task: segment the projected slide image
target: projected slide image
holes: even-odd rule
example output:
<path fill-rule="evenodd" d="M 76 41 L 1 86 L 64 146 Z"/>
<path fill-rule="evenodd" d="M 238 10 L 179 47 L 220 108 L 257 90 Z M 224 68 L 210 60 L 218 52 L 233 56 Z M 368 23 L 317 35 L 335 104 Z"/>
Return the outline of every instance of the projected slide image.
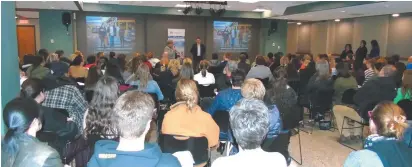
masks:
<path fill-rule="evenodd" d="M 249 24 L 240 24 L 237 22 L 218 21 L 214 21 L 214 45 L 215 51 L 222 52 L 243 52 L 248 51 L 249 43 L 250 38 L 251 40 L 251 25 Z"/>
<path fill-rule="evenodd" d="M 112 17 L 86 16 L 87 36 L 87 42 L 88 52 L 91 53 L 102 52 L 113 51 L 117 53 L 127 53 L 132 51 L 135 45 L 135 22 L 134 18 Z"/>

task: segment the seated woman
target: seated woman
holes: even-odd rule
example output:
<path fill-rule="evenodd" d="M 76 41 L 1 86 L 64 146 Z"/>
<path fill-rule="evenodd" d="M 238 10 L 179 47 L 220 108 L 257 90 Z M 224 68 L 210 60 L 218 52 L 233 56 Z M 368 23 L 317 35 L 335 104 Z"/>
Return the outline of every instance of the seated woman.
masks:
<path fill-rule="evenodd" d="M 180 75 L 180 79 L 184 79 L 182 78 L 193 80 L 194 76 L 194 72 L 191 62 L 190 63 L 188 62 L 184 62 L 181 68 Z M 184 60 L 186 60 L 185 58 Z"/>
<path fill-rule="evenodd" d="M 112 118 L 113 107 L 116 101 L 119 96 L 119 92 L 117 80 L 114 77 L 104 76 L 96 83 L 95 90 L 92 101 L 90 102 L 88 110 L 86 110 L 83 120 L 83 126 L 84 128 L 82 136 L 78 137 L 76 140 L 71 142 L 67 145 L 63 155 L 65 158 L 66 163 L 70 163 L 74 158 L 76 166 L 87 166 L 89 159 L 93 153 L 94 149 L 94 145 L 98 140 L 105 139 L 114 139 L 118 137 L 115 128 L 111 126 L 113 125 L 111 118 Z"/>
<path fill-rule="evenodd" d="M 349 89 L 357 89 L 357 82 L 355 78 L 349 73 L 349 64 L 348 64 L 344 62 L 339 62 L 336 67 L 338 72 L 337 77 L 334 83 L 334 101 L 335 104 L 340 104 L 344 92 Z"/>
<path fill-rule="evenodd" d="M 208 86 L 212 84 L 215 84 L 215 79 L 213 74 L 207 71 L 209 67 L 209 62 L 206 60 L 201 60 L 200 63 L 199 68 L 200 66 L 200 72 L 198 74 L 194 75 L 194 80 L 198 82 L 197 83 L 204 86 Z"/>
<path fill-rule="evenodd" d="M 75 57 L 69 69 L 69 76 L 76 79 L 77 78 L 87 78 L 87 68 L 83 67 L 83 58 L 82 56 L 78 56 L 76 57 Z"/>
<path fill-rule="evenodd" d="M 86 97 L 86 101 L 89 103 L 91 102 L 96 85 L 99 79 L 103 76 L 100 70 L 97 69 L 97 66 L 92 66 L 88 71 L 88 76 L 85 81 L 85 89 L 84 87 Z"/>
<path fill-rule="evenodd" d="M 1 154 L 1 165 L 11 167 L 24 167 L 28 166 L 33 167 L 63 167 L 60 157 L 57 151 L 46 144 L 41 142 L 36 138 L 36 134 L 42 127 L 42 119 L 40 106 L 33 99 L 23 98 L 19 97 L 7 103 L 3 111 L 3 119 L 7 128 L 7 132 L 2 140 Z"/>
<path fill-rule="evenodd" d="M 365 81 L 364 79 L 363 85 L 369 80 L 375 77 L 376 77 L 379 72 L 375 65 L 376 60 L 374 59 L 368 59 L 370 60 L 365 60 L 364 62 L 367 68 L 368 69 L 364 71 Z"/>
<path fill-rule="evenodd" d="M 393 103 L 388 101 L 385 101 L 378 104 L 373 110 L 369 112 L 370 119 L 369 123 L 369 127 L 372 134 L 366 138 L 363 150 L 352 152 L 345 161 L 344 167 L 382 167 L 403 167 L 412 166 L 412 149 L 408 148 L 408 145 L 400 141 L 407 125 L 404 111 L 400 107 Z"/>
<path fill-rule="evenodd" d="M 178 83 L 176 90 L 176 97 L 177 103 L 171 106 L 171 110 L 167 112 L 164 118 L 161 131 L 163 135 L 164 134 L 176 135 L 188 137 L 207 137 L 209 147 L 217 146 L 219 138 L 219 128 L 211 116 L 205 112 L 197 105 L 199 96 L 195 81 L 186 79 L 181 79 Z"/>
<path fill-rule="evenodd" d="M 170 70 L 173 76 L 172 83 L 173 88 L 176 88 L 177 83 L 180 79 L 180 61 L 176 59 L 173 59 L 169 61 L 168 66 L 167 65 L 168 70 Z"/>
<path fill-rule="evenodd" d="M 57 139 L 48 135 L 42 136 L 43 142 L 49 142 L 49 145 L 56 149 L 60 154 L 66 143 L 66 141 L 71 140 L 78 134 L 77 125 L 68 117 L 68 113 L 63 112 L 52 108 L 41 106 L 41 109 L 43 113 L 43 121 L 42 132 L 51 132 L 57 135 Z M 39 105 L 43 102 L 45 98 L 44 92 L 44 86 L 39 79 L 30 78 L 22 83 L 20 97 L 29 98 L 34 99 Z"/>
<path fill-rule="evenodd" d="M 397 92 L 397 96 L 395 97 L 394 102 L 396 104 L 400 101 L 406 99 L 411 99 L 412 79 L 412 70 L 405 70 L 403 74 L 402 81 L 402 87 L 398 88 Z"/>
<path fill-rule="evenodd" d="M 269 68 L 269 67 L 266 66 L 266 62 L 263 56 L 257 56 L 256 59 L 256 66 L 252 67 L 248 73 L 246 77 L 246 79 L 250 78 L 263 79 L 269 78 L 270 81 L 272 77 L 272 74 Z"/>
<path fill-rule="evenodd" d="M 67 75 L 69 67 L 67 64 L 68 63 L 61 62 L 57 54 L 53 53 L 48 56 L 47 61 L 46 67 L 50 69 L 53 76 L 58 77 L 64 76 Z"/>
<path fill-rule="evenodd" d="M 141 64 L 138 69 L 137 74 L 135 78 L 135 81 L 130 82 L 130 85 L 138 86 L 138 90 L 148 93 L 154 93 L 156 94 L 159 101 L 163 100 L 164 98 L 164 97 L 156 81 L 153 80 L 151 74 L 150 76 L 150 71 L 149 67 L 145 64 Z"/>
<path fill-rule="evenodd" d="M 26 71 L 26 76 L 29 78 L 35 78 L 42 79 L 46 77 L 46 76 L 50 74 L 50 70 L 48 68 L 44 67 L 44 60 L 42 56 L 33 56 L 32 59 L 32 64 Z"/>

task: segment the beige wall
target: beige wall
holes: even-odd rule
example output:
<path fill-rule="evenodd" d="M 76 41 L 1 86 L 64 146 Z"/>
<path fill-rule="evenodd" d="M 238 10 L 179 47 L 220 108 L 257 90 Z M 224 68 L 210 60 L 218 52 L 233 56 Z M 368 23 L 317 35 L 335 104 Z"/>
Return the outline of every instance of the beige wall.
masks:
<path fill-rule="evenodd" d="M 295 24 L 288 24 L 287 37 L 287 47 L 286 52 L 289 53 L 295 53 L 297 50 L 297 36 L 298 38 L 297 31 L 297 27 L 299 27 Z"/>
<path fill-rule="evenodd" d="M 36 46 L 36 50 L 39 50 L 41 48 L 40 43 L 40 32 L 39 19 L 26 19 L 30 22 L 27 24 L 20 24 L 18 20 L 16 18 L 16 25 L 34 25 L 35 27 L 35 34 L 36 40 L 35 38 Z"/>
<path fill-rule="evenodd" d="M 383 56 L 391 55 L 397 53 L 403 57 L 412 56 L 412 16 L 394 18 L 385 14 L 385 16 L 379 16 L 355 18 L 350 20 L 343 20 L 340 22 L 328 21 L 324 22 L 304 23 L 300 26 L 292 24 L 296 26 L 289 25 L 288 36 L 288 53 L 302 52 L 305 51 L 310 52 L 315 55 L 322 53 L 335 53 L 340 54 L 346 44 L 352 44 L 354 53 L 359 46 L 360 40 L 366 40 L 367 44 L 368 52 L 370 52 L 370 41 L 376 39 L 380 46 L 380 55 Z M 297 37 L 292 36 L 290 37 L 297 38 L 296 48 L 289 47 L 289 44 L 293 44 L 289 35 L 293 35 L 290 31 L 297 31 Z M 291 27 L 298 27 L 297 30 Z"/>

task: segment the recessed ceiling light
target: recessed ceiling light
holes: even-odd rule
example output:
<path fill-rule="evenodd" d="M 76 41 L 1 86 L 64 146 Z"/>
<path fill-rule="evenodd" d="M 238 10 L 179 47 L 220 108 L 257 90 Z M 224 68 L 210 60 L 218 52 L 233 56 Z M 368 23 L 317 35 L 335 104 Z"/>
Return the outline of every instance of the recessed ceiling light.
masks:
<path fill-rule="evenodd" d="M 231 8 L 231 6 L 227 6 L 227 8 Z"/>
<path fill-rule="evenodd" d="M 297 22 L 297 25 L 301 25 L 301 22 Z"/>
<path fill-rule="evenodd" d="M 15 16 L 15 20 L 16 19 L 19 17 Z"/>
<path fill-rule="evenodd" d="M 340 22 L 340 19 L 336 19 L 333 21 L 337 22 Z"/>
<path fill-rule="evenodd" d="M 400 15 L 398 14 L 392 14 L 392 17 L 398 17 Z"/>
<path fill-rule="evenodd" d="M 54 9 L 56 7 L 51 6 L 50 8 Z"/>
<path fill-rule="evenodd" d="M 257 8 L 252 11 L 257 12 L 262 12 L 269 11 L 269 10 L 261 8 Z"/>
<path fill-rule="evenodd" d="M 176 11 L 181 12 L 183 11 L 180 9 Z"/>
<path fill-rule="evenodd" d="M 238 2 L 247 3 L 255 3 L 260 1 L 252 0 L 241 0 Z"/>
<path fill-rule="evenodd" d="M 179 7 L 183 8 L 190 7 L 192 5 L 182 4 L 176 4 L 175 7 Z"/>
<path fill-rule="evenodd" d="M 347 11 L 341 11 L 343 13 Z"/>

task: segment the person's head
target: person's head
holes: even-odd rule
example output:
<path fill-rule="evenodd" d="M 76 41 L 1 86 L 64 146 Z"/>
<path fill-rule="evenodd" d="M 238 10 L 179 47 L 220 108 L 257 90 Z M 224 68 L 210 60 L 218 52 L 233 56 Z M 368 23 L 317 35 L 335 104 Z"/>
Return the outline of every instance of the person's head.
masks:
<path fill-rule="evenodd" d="M 192 64 L 192 59 L 188 57 L 186 57 L 185 59 L 184 57 L 182 64 L 188 64 L 192 65 L 193 63 Z"/>
<path fill-rule="evenodd" d="M 83 57 L 81 56 L 76 56 L 73 60 L 71 65 L 74 66 L 83 66 Z"/>
<path fill-rule="evenodd" d="M 104 52 L 98 52 L 96 55 L 99 60 L 101 57 L 104 57 Z"/>
<path fill-rule="evenodd" d="M 361 40 L 360 45 L 360 47 L 366 47 L 366 41 L 365 40 Z"/>
<path fill-rule="evenodd" d="M 238 101 L 237 104 L 230 109 L 230 126 L 233 132 L 233 135 L 242 150 L 250 150 L 254 149 L 259 148 L 266 136 L 268 132 L 269 128 L 269 110 L 266 106 L 261 100 L 244 98 Z"/>
<path fill-rule="evenodd" d="M 232 60 L 231 60 L 229 61 L 228 61 L 225 68 L 225 72 L 227 75 L 232 73 L 234 71 L 238 69 L 238 63 L 236 61 Z"/>
<path fill-rule="evenodd" d="M 397 139 L 401 139 L 403 135 L 403 133 L 407 126 L 406 121 L 406 119 L 404 111 L 397 105 L 389 101 L 384 101 L 375 106 L 375 108 L 369 113 L 370 119 L 369 123 L 371 133 L 386 137 L 396 137 Z"/>
<path fill-rule="evenodd" d="M 139 60 L 141 59 L 137 57 L 133 57 L 132 60 L 129 61 L 127 65 L 127 68 L 129 72 L 134 74 L 136 73 L 138 68 L 140 64 L 142 64 L 141 60 Z"/>
<path fill-rule="evenodd" d="M 53 53 L 51 54 L 47 57 L 46 63 L 47 61 L 47 63 L 58 62 L 60 60 L 58 54 L 54 53 Z"/>
<path fill-rule="evenodd" d="M 267 55 L 267 57 L 272 60 L 273 60 L 274 54 L 271 52 L 270 51 Z"/>
<path fill-rule="evenodd" d="M 197 37 L 195 41 L 196 41 L 197 44 L 200 44 L 201 42 L 201 41 L 200 37 Z"/>
<path fill-rule="evenodd" d="M 177 86 L 175 92 L 176 100 L 179 102 L 185 102 L 185 103 L 188 107 L 190 110 L 194 107 L 195 107 L 198 101 L 199 92 L 198 91 L 196 84 L 193 80 L 183 78 L 178 81 Z"/>
<path fill-rule="evenodd" d="M 290 59 L 286 56 L 282 56 L 282 58 L 280 60 L 280 65 L 286 66 L 287 65 L 290 63 L 289 60 Z"/>
<path fill-rule="evenodd" d="M 101 73 L 98 69 L 97 66 L 93 66 L 89 68 L 87 78 L 85 80 L 85 87 L 94 87 L 97 82 L 100 78 L 101 77 Z"/>
<path fill-rule="evenodd" d="M 172 48 L 174 44 L 173 40 L 167 40 L 167 41 L 166 45 L 170 48 Z"/>
<path fill-rule="evenodd" d="M 173 59 L 169 61 L 168 68 L 172 73 L 175 77 L 179 72 L 180 66 L 180 61 L 176 59 Z"/>
<path fill-rule="evenodd" d="M 96 84 L 93 95 L 93 97 L 89 105 L 88 114 L 85 119 L 86 125 L 85 124 L 84 136 L 87 137 L 90 135 L 112 136 L 116 136 L 112 123 L 113 121 L 113 107 L 118 97 L 120 92 L 119 92 L 117 80 L 115 78 L 108 76 L 103 76 Z"/>
<path fill-rule="evenodd" d="M 42 126 L 42 113 L 39 105 L 34 100 L 30 98 L 25 98 L 19 97 L 12 100 L 6 104 L 3 110 L 3 120 L 5 125 L 8 129 L 2 141 L 2 151 L 5 150 L 10 156 L 10 160 L 14 161 L 16 155 L 20 150 L 19 146 L 19 142 L 27 140 L 29 135 L 35 137 L 37 131 L 41 130 Z"/>
<path fill-rule="evenodd" d="M 86 60 L 87 62 L 87 64 L 92 64 L 96 63 L 96 56 L 92 55 L 91 55 L 89 56 L 88 56 Z"/>
<path fill-rule="evenodd" d="M 351 44 L 346 44 L 345 47 L 346 52 L 347 51 L 352 50 L 352 48 Z"/>
<path fill-rule="evenodd" d="M 225 54 L 224 52 L 223 59 L 226 61 L 228 61 L 232 59 L 232 53 L 228 52 L 226 52 Z"/>
<path fill-rule="evenodd" d="M 206 77 L 206 73 L 209 67 L 210 66 L 208 61 L 206 60 L 202 60 L 201 62 L 200 60 L 199 68 L 201 72 L 201 75 L 204 77 Z"/>
<path fill-rule="evenodd" d="M 231 79 L 232 87 L 241 87 L 244 82 L 245 78 L 245 73 L 241 70 L 236 70 L 232 72 L 231 75 Z"/>
<path fill-rule="evenodd" d="M 213 53 L 212 56 L 212 60 L 218 60 L 218 54 L 217 53 Z"/>
<path fill-rule="evenodd" d="M 242 54 L 241 53 L 239 57 L 240 61 L 240 62 L 245 63 L 246 63 L 246 59 L 247 61 L 246 55 Z"/>
<path fill-rule="evenodd" d="M 412 93 L 412 70 L 406 70 L 403 72 L 402 83 L 402 88 L 401 86 L 402 93 L 405 97 L 407 93 Z"/>
<path fill-rule="evenodd" d="M 376 70 L 375 65 L 376 62 L 375 59 L 366 59 L 365 58 L 364 63 L 368 69 Z"/>
<path fill-rule="evenodd" d="M 182 66 L 180 74 L 181 78 L 192 79 L 193 79 L 194 75 L 194 72 L 191 64 L 187 63 L 184 63 Z"/>
<path fill-rule="evenodd" d="M 55 52 L 58 56 L 60 58 L 64 56 L 64 51 L 62 50 L 56 50 Z"/>
<path fill-rule="evenodd" d="M 395 54 L 391 56 L 391 58 L 394 63 L 398 63 L 400 59 L 400 56 L 397 54 Z"/>
<path fill-rule="evenodd" d="M 338 76 L 346 78 L 349 78 L 351 76 L 349 72 L 349 65 L 348 63 L 340 62 L 336 65 L 336 69 L 338 73 Z"/>
<path fill-rule="evenodd" d="M 117 130 L 121 138 L 128 139 L 135 139 L 142 138 L 144 139 L 150 128 L 150 123 L 152 119 L 153 115 L 155 111 L 155 104 L 152 97 L 145 93 L 138 91 L 128 91 L 119 97 L 114 107 L 115 118 L 118 119 L 114 123 Z"/>
<path fill-rule="evenodd" d="M 140 64 L 140 65 L 136 74 L 137 74 L 136 77 L 138 77 L 139 81 L 140 81 L 139 90 L 145 90 L 147 87 L 149 81 L 152 80 L 152 76 L 151 76 L 149 67 L 145 64 L 144 63 Z"/>
<path fill-rule="evenodd" d="M 393 76 L 394 72 L 395 74 L 396 68 L 392 65 L 387 65 L 383 66 L 379 73 L 379 77 L 389 77 Z"/>
<path fill-rule="evenodd" d="M 278 90 L 284 90 L 286 88 L 288 75 L 287 73 L 287 69 L 285 68 L 276 68 L 273 73 L 274 80 L 273 81 L 273 87 L 275 90 L 275 92 L 278 92 Z"/>
<path fill-rule="evenodd" d="M 112 62 L 108 62 L 106 66 L 106 68 L 105 75 L 108 76 L 114 77 L 119 83 L 122 83 L 123 82 L 123 78 L 121 74 L 121 72 L 118 66 Z"/>
<path fill-rule="evenodd" d="M 115 52 L 111 52 L 110 51 L 109 56 L 111 59 L 116 58 L 118 57 L 116 56 Z"/>
<path fill-rule="evenodd" d="M 321 59 L 317 62 L 316 63 L 316 69 L 318 74 L 318 78 L 316 79 L 328 79 L 330 75 L 329 65 L 327 61 L 322 59 Z"/>
<path fill-rule="evenodd" d="M 38 56 L 40 56 L 44 59 L 42 60 L 47 60 L 47 58 L 49 55 L 49 53 L 47 49 L 43 48 L 38 51 Z"/>
<path fill-rule="evenodd" d="M 26 98 L 30 98 L 35 100 L 39 104 L 43 102 L 45 98 L 44 90 L 45 88 L 41 80 L 40 79 L 32 78 L 28 78 L 22 83 L 21 88 L 20 97 Z"/>
<path fill-rule="evenodd" d="M 256 59 L 256 65 L 266 65 L 266 62 L 263 56 L 257 56 Z"/>
<path fill-rule="evenodd" d="M 98 62 L 97 63 L 97 67 L 101 70 L 105 70 L 108 62 L 108 59 L 105 57 L 100 57 Z"/>
<path fill-rule="evenodd" d="M 379 45 L 377 41 L 378 40 L 371 40 L 371 43 L 372 49 L 375 48 L 379 49 Z"/>
<path fill-rule="evenodd" d="M 259 100 L 263 100 L 265 93 L 266 90 L 263 84 L 260 80 L 254 78 L 250 78 L 250 79 L 245 80 L 241 88 L 241 93 L 244 98 L 254 98 Z"/>

